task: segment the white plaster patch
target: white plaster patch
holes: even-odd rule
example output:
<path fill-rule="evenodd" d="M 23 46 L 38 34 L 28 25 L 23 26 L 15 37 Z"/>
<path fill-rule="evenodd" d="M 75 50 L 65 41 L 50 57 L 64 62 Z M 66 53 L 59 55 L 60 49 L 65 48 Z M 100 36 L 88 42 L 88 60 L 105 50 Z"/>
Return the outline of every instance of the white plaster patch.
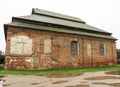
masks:
<path fill-rule="evenodd" d="M 11 64 L 13 62 L 18 60 L 16 60 L 10 59 L 9 63 Z"/>
<path fill-rule="evenodd" d="M 52 39 L 48 38 L 44 40 L 44 53 L 51 53 L 51 40 Z"/>
<path fill-rule="evenodd" d="M 87 54 L 90 58 L 91 56 L 91 42 L 90 40 L 87 44 Z"/>
<path fill-rule="evenodd" d="M 10 49 L 10 53 L 17 54 L 22 54 L 20 55 L 25 54 L 32 54 L 32 39 L 28 38 L 30 37 L 24 36 L 13 36 L 15 37 L 11 37 Z"/>
<path fill-rule="evenodd" d="M 31 64 L 32 60 L 30 57 L 29 59 L 24 60 L 27 62 L 30 62 Z"/>

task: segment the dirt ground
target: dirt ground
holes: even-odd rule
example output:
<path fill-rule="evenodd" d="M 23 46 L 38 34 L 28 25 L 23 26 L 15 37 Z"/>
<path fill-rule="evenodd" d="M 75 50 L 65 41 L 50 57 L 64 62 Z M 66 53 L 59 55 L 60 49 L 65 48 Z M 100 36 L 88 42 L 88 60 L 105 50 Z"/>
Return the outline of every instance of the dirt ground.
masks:
<path fill-rule="evenodd" d="M 120 87 L 120 75 L 115 75 L 107 74 L 104 72 L 88 72 L 90 73 L 86 73 L 78 75 L 48 75 L 44 76 L 32 75 L 9 75 L 2 78 L 4 80 L 3 87 Z"/>

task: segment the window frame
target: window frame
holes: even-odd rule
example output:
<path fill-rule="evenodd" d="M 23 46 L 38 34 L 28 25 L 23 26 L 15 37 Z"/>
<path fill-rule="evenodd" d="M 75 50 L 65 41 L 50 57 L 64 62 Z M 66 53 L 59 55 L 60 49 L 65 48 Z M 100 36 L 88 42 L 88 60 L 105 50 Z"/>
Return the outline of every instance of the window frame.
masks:
<path fill-rule="evenodd" d="M 104 43 L 100 43 L 99 46 L 99 55 L 102 56 L 106 56 L 106 48 Z"/>
<path fill-rule="evenodd" d="M 74 56 L 78 55 L 79 53 L 79 46 L 78 41 L 71 41 L 71 55 Z"/>

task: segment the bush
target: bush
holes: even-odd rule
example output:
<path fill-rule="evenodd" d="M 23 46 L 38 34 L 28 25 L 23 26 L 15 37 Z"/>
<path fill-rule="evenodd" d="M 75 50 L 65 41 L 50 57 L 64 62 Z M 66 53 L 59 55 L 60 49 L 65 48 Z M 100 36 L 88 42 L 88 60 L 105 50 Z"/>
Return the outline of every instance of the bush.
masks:
<path fill-rule="evenodd" d="M 120 59 L 120 49 L 118 49 L 116 50 L 117 54 L 117 59 Z"/>
<path fill-rule="evenodd" d="M 4 64 L 5 62 L 5 55 L 0 55 L 0 64 Z"/>

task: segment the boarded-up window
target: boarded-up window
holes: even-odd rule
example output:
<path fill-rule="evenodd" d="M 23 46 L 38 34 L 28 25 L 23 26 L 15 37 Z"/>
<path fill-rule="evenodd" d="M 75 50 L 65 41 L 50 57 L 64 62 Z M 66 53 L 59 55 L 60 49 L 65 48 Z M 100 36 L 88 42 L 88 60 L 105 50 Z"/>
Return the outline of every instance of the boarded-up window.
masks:
<path fill-rule="evenodd" d="M 78 53 L 78 42 L 76 41 L 72 41 L 71 44 L 71 54 L 73 55 L 77 55 Z"/>
<path fill-rule="evenodd" d="M 44 53 L 51 53 L 51 39 L 49 38 L 47 39 L 45 39 L 44 42 Z"/>
<path fill-rule="evenodd" d="M 99 50 L 100 56 L 105 56 L 105 44 L 101 43 L 99 45 Z"/>
<path fill-rule="evenodd" d="M 87 44 L 87 54 L 90 58 L 91 56 L 91 42 L 90 40 Z"/>
<path fill-rule="evenodd" d="M 10 49 L 10 53 L 15 54 L 22 54 L 20 55 L 25 54 L 32 54 L 32 39 L 31 39 L 26 36 L 13 36 L 15 37 L 11 37 Z"/>

